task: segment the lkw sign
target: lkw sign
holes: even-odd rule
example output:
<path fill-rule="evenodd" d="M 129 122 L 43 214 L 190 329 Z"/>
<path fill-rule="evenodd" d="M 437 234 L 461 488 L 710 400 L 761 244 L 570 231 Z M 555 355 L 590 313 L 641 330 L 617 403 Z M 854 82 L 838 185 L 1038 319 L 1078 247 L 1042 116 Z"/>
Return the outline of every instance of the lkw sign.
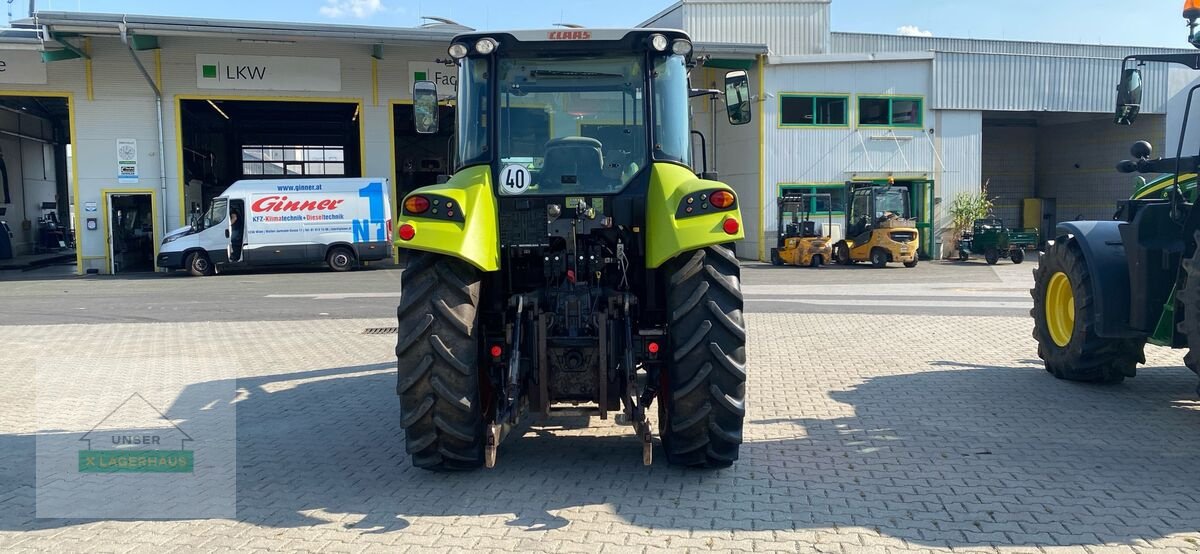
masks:
<path fill-rule="evenodd" d="M 341 90 L 340 60 L 335 58 L 290 57 L 278 56 L 255 56 L 196 54 L 197 87 L 203 89 L 240 90 L 258 90 L 336 92 Z"/>

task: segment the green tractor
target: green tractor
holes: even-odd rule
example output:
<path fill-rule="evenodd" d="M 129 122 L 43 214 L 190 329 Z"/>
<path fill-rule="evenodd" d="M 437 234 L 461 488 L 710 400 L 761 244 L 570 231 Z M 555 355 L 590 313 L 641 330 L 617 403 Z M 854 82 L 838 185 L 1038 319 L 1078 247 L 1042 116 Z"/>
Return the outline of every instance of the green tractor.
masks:
<path fill-rule="evenodd" d="M 693 66 L 690 37 L 676 30 L 555 30 L 463 34 L 453 39 L 448 52 L 459 70 L 457 85 L 456 171 L 445 183 L 416 189 L 404 198 L 397 223 L 397 246 L 412 252 L 401 278 L 397 345 L 400 422 L 413 465 L 432 470 L 455 470 L 495 466 L 501 440 L 524 419 L 560 416 L 596 416 L 632 426 L 639 438 L 643 463 L 650 464 L 653 450 L 648 410 L 657 399 L 659 434 L 669 464 L 726 468 L 738 458 L 745 412 L 746 336 L 739 266 L 731 245 L 744 237 L 738 199 L 730 186 L 697 175 L 690 166 L 689 71 Z M 745 124 L 752 118 L 747 72 L 727 73 L 723 93 L 730 124 Z M 432 82 L 414 83 L 415 125 L 423 134 L 437 130 L 437 91 Z"/>
<path fill-rule="evenodd" d="M 1194 209 L 1197 193 L 1194 175 L 1200 167 L 1200 156 L 1182 156 L 1183 135 L 1175 157 L 1151 159 L 1152 147 L 1142 140 L 1131 147 L 1132 160 L 1122 161 L 1116 168 L 1122 173 L 1171 174 L 1148 185 L 1140 176 L 1141 185 L 1132 199 L 1120 202 L 1113 221 L 1073 221 L 1059 224 L 1035 271 L 1032 315 L 1039 356 L 1050 373 L 1061 379 L 1115 384 L 1135 375 L 1137 364 L 1145 361 L 1143 350 L 1146 343 L 1175 348 L 1188 348 L 1185 365 L 1200 374 L 1200 210 Z M 1140 66 L 1148 62 L 1174 63 L 1200 70 L 1200 54 L 1131 55 L 1123 61 L 1117 101 L 1116 123 L 1130 125 L 1140 110 L 1142 83 Z M 1184 15 L 1191 30 L 1189 42 L 1200 48 L 1200 36 L 1196 32 L 1200 3 L 1194 0 L 1185 5 Z M 1185 128 L 1194 95 L 1200 87 L 1195 85 L 1189 93 L 1183 119 Z"/>

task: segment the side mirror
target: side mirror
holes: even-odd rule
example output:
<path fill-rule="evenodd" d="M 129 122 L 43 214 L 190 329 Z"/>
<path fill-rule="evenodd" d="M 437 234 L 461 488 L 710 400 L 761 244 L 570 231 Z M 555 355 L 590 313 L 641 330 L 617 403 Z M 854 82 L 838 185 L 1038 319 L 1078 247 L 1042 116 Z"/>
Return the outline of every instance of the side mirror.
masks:
<path fill-rule="evenodd" d="M 439 110 L 436 86 L 432 81 L 416 81 L 413 87 L 413 103 L 414 125 L 416 132 L 420 134 L 432 134 L 437 133 L 439 126 Z"/>
<path fill-rule="evenodd" d="M 1123 125 L 1131 125 L 1136 119 L 1139 113 L 1142 96 L 1142 78 L 1140 70 L 1136 68 L 1127 68 L 1122 71 L 1121 79 L 1117 88 L 1117 103 L 1115 113 L 1115 123 Z"/>
<path fill-rule="evenodd" d="M 725 81 L 725 101 L 728 118 L 731 125 L 742 125 L 750 122 L 752 118 L 749 83 L 747 72 L 742 70 L 726 72 Z"/>

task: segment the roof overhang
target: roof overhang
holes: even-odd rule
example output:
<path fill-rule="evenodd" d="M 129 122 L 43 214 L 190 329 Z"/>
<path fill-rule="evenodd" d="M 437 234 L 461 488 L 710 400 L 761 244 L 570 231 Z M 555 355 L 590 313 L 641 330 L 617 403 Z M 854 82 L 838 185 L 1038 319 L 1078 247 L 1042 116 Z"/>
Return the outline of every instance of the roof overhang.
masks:
<path fill-rule="evenodd" d="M 42 11 L 31 17 L 12 22 L 14 27 L 37 30 L 47 29 L 63 36 L 118 37 L 122 23 L 133 35 L 196 37 L 293 41 L 329 40 L 370 44 L 446 43 L 457 34 L 470 29 L 459 25 L 441 24 L 412 28 L 294 23 L 116 14 Z"/>

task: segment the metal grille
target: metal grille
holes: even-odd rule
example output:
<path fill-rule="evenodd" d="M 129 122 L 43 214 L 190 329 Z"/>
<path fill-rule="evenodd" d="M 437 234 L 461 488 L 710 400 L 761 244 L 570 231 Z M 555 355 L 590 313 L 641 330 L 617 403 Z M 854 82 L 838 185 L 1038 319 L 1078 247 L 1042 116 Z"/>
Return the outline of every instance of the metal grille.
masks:
<path fill-rule="evenodd" d="M 382 335 L 395 334 L 399 331 L 397 327 L 378 327 L 376 328 L 366 328 L 363 332 L 363 334 L 368 335 Z"/>

